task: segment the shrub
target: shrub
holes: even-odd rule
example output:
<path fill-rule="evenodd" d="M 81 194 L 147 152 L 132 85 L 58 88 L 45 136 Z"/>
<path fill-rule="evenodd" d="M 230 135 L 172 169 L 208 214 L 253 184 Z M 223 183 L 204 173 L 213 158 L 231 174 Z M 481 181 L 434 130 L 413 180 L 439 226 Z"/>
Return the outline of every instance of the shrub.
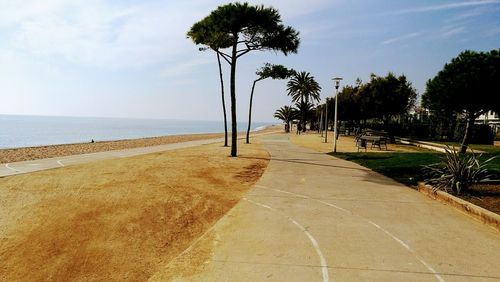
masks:
<path fill-rule="evenodd" d="M 451 189 L 451 191 L 458 195 L 462 192 L 468 190 L 471 185 L 478 182 L 489 178 L 487 166 L 495 157 L 490 158 L 484 161 L 480 161 L 482 154 L 478 156 L 473 152 L 469 154 L 459 154 L 454 147 L 452 149 L 447 146 L 445 156 L 441 162 L 425 166 L 425 169 L 430 177 L 424 182 L 433 186 L 435 190 L 443 190 L 447 192 Z"/>
<path fill-rule="evenodd" d="M 476 124 L 472 127 L 472 131 L 470 140 L 470 144 L 476 144 L 493 145 L 494 139 L 494 133 L 492 129 L 489 125 L 485 124 Z M 465 124 L 459 124 L 455 131 L 455 135 L 454 139 L 459 142 L 462 141 L 463 137 L 465 133 Z"/>

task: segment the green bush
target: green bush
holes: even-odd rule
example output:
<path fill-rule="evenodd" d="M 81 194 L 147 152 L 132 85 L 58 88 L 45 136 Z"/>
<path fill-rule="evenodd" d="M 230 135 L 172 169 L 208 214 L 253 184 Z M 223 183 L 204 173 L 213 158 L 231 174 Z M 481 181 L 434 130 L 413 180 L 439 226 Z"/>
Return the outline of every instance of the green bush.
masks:
<path fill-rule="evenodd" d="M 480 162 L 481 155 L 478 156 L 473 152 L 469 154 L 461 154 L 456 151 L 455 146 L 451 149 L 447 145 L 445 156 L 440 163 L 425 166 L 425 169 L 430 177 L 424 182 L 433 186 L 435 190 L 451 191 L 458 195 L 462 192 L 468 190 L 471 185 L 480 181 L 490 178 L 486 167 L 495 157 L 490 158 L 482 162 Z"/>
<path fill-rule="evenodd" d="M 472 128 L 470 144 L 474 144 L 493 145 L 494 141 L 494 133 L 492 129 L 489 125 L 485 124 L 475 124 Z M 459 123 L 456 128 L 455 132 L 454 141 L 461 142 L 464 136 L 465 132 L 465 124 Z"/>

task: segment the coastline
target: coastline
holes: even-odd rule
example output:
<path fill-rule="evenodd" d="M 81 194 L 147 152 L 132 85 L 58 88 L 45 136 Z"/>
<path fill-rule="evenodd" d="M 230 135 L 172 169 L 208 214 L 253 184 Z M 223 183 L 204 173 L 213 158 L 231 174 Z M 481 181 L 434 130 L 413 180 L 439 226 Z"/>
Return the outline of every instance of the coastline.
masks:
<path fill-rule="evenodd" d="M 134 139 L 128 139 L 109 141 L 100 141 L 93 143 L 88 142 L 86 143 L 60 144 L 40 146 L 5 149 L 0 149 L 0 164 L 40 159 L 66 156 L 92 153 L 116 150 L 137 148 L 176 143 L 208 139 L 223 138 L 225 133 L 203 133 L 191 134 L 171 135 L 155 137 L 150 137 Z M 256 133 L 260 133 L 281 128 L 277 125 L 268 125 L 251 132 Z M 240 132 L 239 135 L 244 134 L 244 132 Z"/>

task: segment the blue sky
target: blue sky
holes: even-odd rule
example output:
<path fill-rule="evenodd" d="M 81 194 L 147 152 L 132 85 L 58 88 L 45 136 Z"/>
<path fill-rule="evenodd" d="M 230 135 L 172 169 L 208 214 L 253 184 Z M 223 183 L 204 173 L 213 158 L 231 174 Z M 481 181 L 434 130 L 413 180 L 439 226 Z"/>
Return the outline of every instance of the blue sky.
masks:
<path fill-rule="evenodd" d="M 0 114 L 18 114 L 211 120 L 221 120 L 220 92 L 215 54 L 201 51 L 185 36 L 192 24 L 226 1 L 178 1 L 128 0 L 124 1 L 98 0 L 30 0 L 20 1 L 0 0 Z M 344 77 L 343 84 L 353 84 L 357 76 L 366 82 L 371 72 L 382 75 L 390 71 L 405 74 L 421 94 L 425 89 L 425 81 L 432 77 L 452 58 L 465 49 L 484 51 L 500 48 L 500 0 L 467 1 L 335 0 L 275 0 L 248 2 L 278 8 L 286 25 L 291 25 L 301 33 L 301 45 L 298 53 L 286 57 L 281 54 L 258 52 L 248 54 L 239 61 L 237 87 L 238 120 L 246 120 L 249 94 L 256 69 L 266 62 L 283 64 L 298 70 L 311 72 L 323 88 L 322 97 L 334 95 L 332 76 Z M 285 81 L 264 80 L 257 85 L 254 108 L 255 121 L 273 121 L 272 115 L 278 107 L 289 104 Z"/>

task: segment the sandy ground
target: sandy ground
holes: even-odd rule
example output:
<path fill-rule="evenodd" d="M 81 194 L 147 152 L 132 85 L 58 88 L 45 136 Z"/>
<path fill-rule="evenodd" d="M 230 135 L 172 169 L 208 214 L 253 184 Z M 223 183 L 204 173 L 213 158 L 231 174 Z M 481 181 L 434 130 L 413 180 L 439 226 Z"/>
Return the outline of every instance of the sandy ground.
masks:
<path fill-rule="evenodd" d="M 255 137 L 251 145 L 239 144 L 239 158 L 228 158 L 228 149 L 216 144 L 120 159 L 103 161 L 2 178 L 0 180 L 0 281 L 86 281 L 90 280 L 109 281 L 144 281 L 184 250 L 238 202 L 247 189 L 260 178 L 269 161 L 269 156 Z"/>
<path fill-rule="evenodd" d="M 324 143 L 324 137 L 321 137 L 321 135 L 314 131 L 309 131 L 296 136 L 295 132 L 289 134 L 291 138 L 292 143 L 322 152 L 333 152 L 333 132 L 328 132 L 328 143 Z M 388 144 L 387 150 L 381 150 L 377 148 L 370 149 L 371 143 L 368 143 L 366 152 L 378 152 L 382 153 L 393 152 L 417 152 L 425 150 L 415 146 L 402 145 L 394 144 Z M 337 143 L 337 152 L 358 152 L 353 136 L 339 136 Z"/>
<path fill-rule="evenodd" d="M 0 149 L 0 163 L 6 163 L 56 157 L 90 153 L 133 148 L 153 146 L 190 141 L 215 138 L 224 138 L 224 133 L 212 133 L 210 134 L 202 134 L 180 135 L 147 138 L 97 142 L 93 143 L 88 143 L 68 144 L 44 146 L 9 149 Z M 252 132 L 250 136 L 256 136 L 260 134 L 281 131 L 283 127 L 280 125 L 272 125 L 263 130 Z M 238 135 L 241 137 L 246 135 L 243 132 Z M 229 143 L 231 137 L 229 131 Z"/>

